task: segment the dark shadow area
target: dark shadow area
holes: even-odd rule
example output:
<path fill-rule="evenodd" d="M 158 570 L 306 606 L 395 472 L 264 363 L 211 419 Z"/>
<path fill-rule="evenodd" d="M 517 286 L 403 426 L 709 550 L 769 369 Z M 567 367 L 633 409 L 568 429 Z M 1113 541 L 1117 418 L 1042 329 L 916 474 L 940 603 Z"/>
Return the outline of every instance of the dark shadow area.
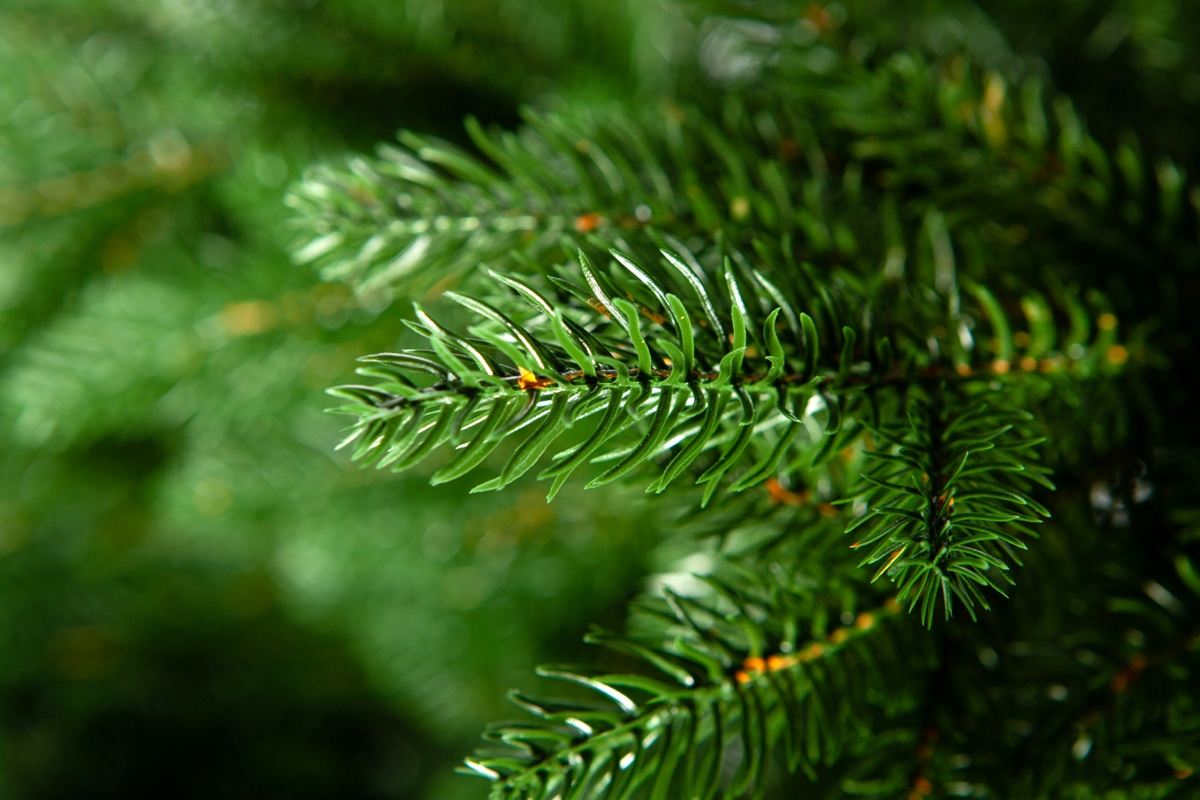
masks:
<path fill-rule="evenodd" d="M 27 798 L 177 797 L 182 798 L 369 798 L 407 796 L 419 787 L 422 760 L 441 760 L 369 685 L 358 663 L 335 637 L 303 628 L 281 616 L 268 575 L 215 576 L 165 563 L 145 564 L 103 575 L 76 573 L 21 557 L 6 570 L 4 594 L 9 595 L 6 651 L 22 654 L 18 664 L 8 659 L 0 700 L 0 720 L 7 744 L 6 771 L 10 789 Z"/>

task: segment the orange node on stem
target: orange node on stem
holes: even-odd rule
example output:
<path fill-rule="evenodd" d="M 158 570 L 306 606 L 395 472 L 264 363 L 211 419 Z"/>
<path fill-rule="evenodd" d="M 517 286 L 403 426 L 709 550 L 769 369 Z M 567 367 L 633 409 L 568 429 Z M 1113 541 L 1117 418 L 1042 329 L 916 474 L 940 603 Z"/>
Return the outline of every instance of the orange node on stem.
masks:
<path fill-rule="evenodd" d="M 835 644 L 839 644 L 845 641 L 850 636 L 849 631 L 845 628 L 839 628 L 830 633 L 829 640 Z"/>
<path fill-rule="evenodd" d="M 868 613 L 863 613 L 858 615 L 855 621 L 855 627 L 861 630 L 868 630 L 874 626 L 875 621 L 873 616 Z"/>
<path fill-rule="evenodd" d="M 600 313 L 609 318 L 611 318 L 611 313 L 605 305 L 595 298 L 588 298 L 588 305 Z"/>
<path fill-rule="evenodd" d="M 824 654 L 824 647 L 818 643 L 813 643 L 804 649 L 799 655 L 800 660 L 806 662 L 813 660 L 820 657 Z"/>
<path fill-rule="evenodd" d="M 543 389 L 553 384 L 552 380 L 548 378 L 539 378 L 535 373 L 531 372 L 523 367 L 520 367 L 520 375 L 517 382 L 520 389 L 523 390 Z"/>
<path fill-rule="evenodd" d="M 600 214 L 593 212 L 580 215 L 575 219 L 574 224 L 577 231 L 581 233 L 587 233 L 591 232 L 601 225 L 605 220 Z"/>
<path fill-rule="evenodd" d="M 666 322 L 666 318 L 663 316 L 643 307 L 641 310 L 642 315 L 654 322 L 661 325 Z"/>
<path fill-rule="evenodd" d="M 1008 361 L 1002 359 L 998 359 L 992 363 L 992 368 L 995 373 L 1000 374 L 1006 374 L 1010 369 L 1010 365 Z"/>
<path fill-rule="evenodd" d="M 933 792 L 933 787 L 930 781 L 923 776 L 918 776 L 914 779 L 913 786 L 915 791 L 922 795 L 928 795 Z"/>
<path fill-rule="evenodd" d="M 778 504 L 785 504 L 795 506 L 799 506 L 803 504 L 806 498 L 807 492 L 802 494 L 794 492 L 786 488 L 775 478 L 769 478 L 765 483 L 765 487 L 772 502 Z"/>
<path fill-rule="evenodd" d="M 793 666 L 796 662 L 795 658 L 784 657 L 779 655 L 772 655 L 766 659 L 767 670 L 771 672 L 776 672 Z"/>
<path fill-rule="evenodd" d="M 269 331 L 278 324 L 278 316 L 274 306 L 268 301 L 258 301 L 236 302 L 228 304 L 220 311 L 219 319 L 226 332 L 235 336 L 255 335 Z"/>
<path fill-rule="evenodd" d="M 803 13 L 805 17 L 820 33 L 831 29 L 834 27 L 834 21 L 832 16 L 823 6 L 818 3 L 813 3 L 808 6 Z"/>
<path fill-rule="evenodd" d="M 747 671 L 762 672 L 765 668 L 765 662 L 762 658 L 756 657 L 748 657 L 744 660 L 743 665 Z"/>
<path fill-rule="evenodd" d="M 738 683 L 744 684 L 748 682 L 752 679 L 750 675 L 744 671 L 739 671 L 734 675 Z"/>
<path fill-rule="evenodd" d="M 1138 655 L 1130 659 L 1126 666 L 1115 675 L 1110 682 L 1110 688 L 1114 694 L 1123 693 L 1140 675 L 1146 668 L 1148 663 L 1145 657 Z"/>
<path fill-rule="evenodd" d="M 971 368 L 968 364 L 964 363 L 960 363 L 955 368 L 957 373 L 961 376 L 968 376 L 971 372 Z"/>

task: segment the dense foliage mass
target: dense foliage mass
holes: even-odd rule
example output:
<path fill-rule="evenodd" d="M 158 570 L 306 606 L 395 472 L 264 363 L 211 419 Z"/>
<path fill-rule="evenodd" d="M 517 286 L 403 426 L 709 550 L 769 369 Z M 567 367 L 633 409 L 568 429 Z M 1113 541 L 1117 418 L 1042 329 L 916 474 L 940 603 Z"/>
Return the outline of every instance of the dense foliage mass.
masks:
<path fill-rule="evenodd" d="M 0 786 L 18 797 L 137 795 L 480 797 L 483 783 L 451 776 L 449 766 L 487 719 L 486 742 L 459 770 L 489 780 L 495 800 L 825 796 L 1129 798 L 1200 797 L 1200 435 L 1191 412 L 1200 263 L 1200 12 L 1178 0 L 1090 0 L 1078 3 L 701 0 L 626 4 L 601 0 L 114 3 L 24 0 L 0 12 L 0 403 L 5 419 L 0 525 Z"/>
<path fill-rule="evenodd" d="M 1044 79 L 1026 64 L 990 65 L 965 48 L 910 46 L 845 9 L 762 4 L 710 16 L 699 58 L 719 90 L 707 97 L 619 105 L 569 104 L 548 113 L 530 111 L 516 133 L 467 126 L 480 157 L 408 131 L 371 158 L 313 172 L 290 198 L 308 232 L 295 257 L 366 296 L 434 290 L 466 309 L 462 334 L 415 305 L 418 347 L 360 358 L 372 383 L 332 388 L 356 420 L 344 444 L 363 463 L 404 471 L 448 448 L 430 481 L 451 482 L 479 466 L 510 437 L 518 442 L 475 492 L 501 489 L 541 463 L 551 500 L 573 473 L 595 464 L 587 489 L 627 477 L 694 508 L 737 506 L 737 524 L 712 529 L 716 560 L 688 592 L 662 586 L 629 635 L 595 634 L 592 639 L 644 663 L 645 673 L 544 669 L 540 674 L 593 689 L 606 701 L 514 699 L 540 721 L 499 725 L 488 736 L 505 747 L 466 762 L 504 797 L 735 797 L 766 792 L 773 778 L 797 770 L 856 794 L 1062 795 L 1116 790 L 1149 796 L 1189 791 L 1199 727 L 1194 710 L 1196 575 L 1184 535 L 1149 545 L 1162 572 L 1130 571 L 1131 582 L 1098 607 L 1084 602 L 1035 634 L 1004 599 L 1029 579 L 1018 569 L 1032 547 L 1038 561 L 1078 560 L 1078 497 L 1112 491 L 1082 469 L 1081 456 L 1116 453 L 1139 473 L 1130 502 L 1145 502 L 1157 460 L 1145 417 L 1165 412 L 1147 389 L 1168 354 L 1141 302 L 1171 302 L 1123 286 L 1140 272 L 1171 293 L 1197 268 L 1197 199 L 1180 168 L 1163 155 L 1150 165 L 1131 136 L 1108 148 L 1092 136 L 1067 95 L 1046 96 Z M 992 670 L 1015 659 L 1001 680 L 962 680 L 969 658 Z M 843 529 L 858 563 L 827 544 L 800 548 Z M 816 517 L 773 519 L 771 503 L 819 509 Z M 1032 675 L 1021 658 L 1033 634 L 1043 663 Z M 1112 642 L 1113 615 L 1131 615 L 1124 644 Z M 725 544 L 749 526 L 755 542 L 730 555 Z M 1077 592 L 1060 579 L 1046 586 L 1026 592 Z M 1032 691 L 1049 699 L 1012 717 Z M 1108 659 L 1083 646 L 1118 645 Z M 895 613 L 904 605 L 925 628 Z M 982 743 L 975 729 L 1003 732 Z M 1155 618 L 1155 644 L 1141 629 Z"/>

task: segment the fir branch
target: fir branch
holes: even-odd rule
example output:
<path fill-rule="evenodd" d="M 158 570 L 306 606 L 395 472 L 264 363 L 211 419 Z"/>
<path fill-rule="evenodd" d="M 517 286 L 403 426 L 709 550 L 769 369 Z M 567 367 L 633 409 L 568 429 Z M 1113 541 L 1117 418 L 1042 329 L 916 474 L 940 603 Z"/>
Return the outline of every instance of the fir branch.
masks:
<path fill-rule="evenodd" d="M 644 230 L 651 222 L 666 235 L 684 238 L 719 224 L 721 216 L 690 165 L 705 162 L 705 154 L 688 148 L 671 153 L 661 117 L 649 126 L 615 106 L 574 114 L 540 114 L 525 109 L 526 126 L 518 133 L 486 132 L 471 118 L 466 127 L 488 164 L 448 143 L 406 131 L 400 133 L 402 147 L 381 144 L 376 159 L 353 158 L 346 169 L 321 167 L 294 189 L 287 202 L 301 214 L 296 222 L 310 233 L 295 252 L 297 262 L 320 264 L 325 280 L 348 280 L 365 293 L 399 286 L 410 294 L 433 276 L 441 280 L 507 254 L 518 253 L 537 262 L 566 234 L 601 235 L 610 247 L 620 235 Z M 693 177 L 681 181 L 681 170 Z"/>
<path fill-rule="evenodd" d="M 1009 391 L 1046 395 L 1054 387 L 1101 372 L 1114 325 L 1100 332 L 1104 340 L 1069 361 L 1039 360 L 1058 334 L 1038 305 L 1040 326 L 1013 370 L 1007 359 L 1019 357 L 1007 318 L 987 289 L 971 284 L 994 331 L 990 347 L 1003 358 L 973 364 L 961 347 L 951 364 L 908 336 L 900 325 L 864 312 L 868 327 L 840 326 L 840 347 L 823 346 L 824 331 L 855 320 L 835 303 L 826 303 L 817 322 L 779 290 L 766 295 L 744 288 L 730 259 L 716 275 L 685 268 L 690 251 L 663 251 L 663 261 L 674 273 L 657 272 L 614 249 L 611 270 L 602 272 L 579 250 L 577 274 L 564 271 L 550 281 L 556 296 L 519 277 L 492 272 L 498 291 L 484 299 L 453 293 L 449 296 L 485 320 L 464 336 L 445 328 L 418 306 L 413 330 L 429 340 L 431 348 L 365 357 L 361 373 L 383 380 L 375 386 L 342 386 L 330 391 L 354 402 L 333 410 L 357 418 L 343 446 L 354 444 L 354 459 L 397 470 L 413 467 L 445 442 L 461 448 L 460 456 L 433 476 L 435 483 L 456 479 L 480 463 L 503 440 L 523 431 L 524 438 L 498 476 L 475 490 L 501 489 L 530 470 L 551 445 L 584 418 L 599 420 L 587 440 L 556 455 L 539 477 L 553 480 L 552 498 L 571 474 L 586 463 L 610 464 L 589 486 L 606 484 L 645 463 L 673 453 L 647 491 L 660 492 L 694 467 L 708 503 L 726 473 L 735 474 L 743 458 L 755 463 L 729 485 L 740 492 L 797 465 L 793 451 L 819 465 L 853 442 L 867 426 L 889 425 L 904 406 L 897 398 L 914 382 L 943 382 L 963 387 L 1003 380 Z M 817 284 L 823 298 L 854 297 L 848 288 Z M 414 372 L 433 376 L 420 386 L 406 375 Z M 785 304 L 760 316 L 768 298 Z M 715 284 L 727 287 L 721 295 L 707 288 Z M 780 322 L 794 316 L 796 330 Z"/>
<path fill-rule="evenodd" d="M 777 309 L 761 322 L 766 361 L 746 359 L 749 337 L 744 307 L 734 304 L 723 324 L 702 285 L 695 285 L 709 325 L 706 330 L 695 325 L 682 299 L 666 291 L 623 256 L 662 301 L 660 324 L 643 334 L 643 309 L 620 297 L 610 298 L 581 252 L 580 266 L 604 304 L 607 331 L 595 334 L 573 321 L 531 285 L 518 279 L 497 275 L 539 311 L 556 340 L 541 340 L 490 303 L 455 293 L 451 298 L 487 319 L 492 327 L 473 327 L 474 340 L 452 333 L 418 308 L 420 324 L 413 327 L 429 339 L 434 350 L 370 356 L 365 373 L 389 380 L 380 387 L 352 386 L 330 390 L 356 402 L 334 411 L 358 416 L 358 422 L 343 446 L 357 441 L 355 457 L 400 470 L 413 466 L 444 441 L 462 442 L 462 454 L 432 477 L 435 483 L 455 479 L 480 462 L 503 438 L 529 428 L 532 432 L 516 449 L 499 476 L 475 490 L 500 489 L 529 470 L 552 443 L 579 420 L 596 415 L 600 420 L 587 441 L 559 453 L 540 477 L 553 479 L 551 498 L 574 471 L 588 461 L 615 462 L 588 485 L 597 487 L 628 473 L 643 462 L 675 447 L 678 451 L 647 491 L 661 492 L 705 452 L 724 443 L 724 451 L 699 480 L 716 481 L 739 460 L 753 435 L 782 428 L 770 457 L 735 485 L 739 491 L 769 478 L 795 434 L 795 427 L 818 383 L 817 335 L 806 315 L 811 353 L 792 372 L 776 329 Z M 612 439 L 629 429 L 640 430 L 640 439 L 631 446 L 599 454 Z M 404 372 L 427 372 L 437 379 L 429 386 L 417 387 Z M 729 341 L 718 333 L 729 327 Z"/>
<path fill-rule="evenodd" d="M 714 592 L 706 601 L 667 592 L 644 611 L 657 618 L 658 635 L 622 636 L 596 631 L 588 640 L 633 657 L 653 670 L 654 675 L 593 673 L 563 668 L 543 668 L 538 674 L 597 692 L 601 704 L 538 700 L 513 692 L 513 701 L 540 719 L 536 724 L 502 724 L 488 731 L 487 738 L 507 746 L 504 751 L 467 760 L 465 771 L 492 779 L 494 798 L 535 798 L 557 795 L 623 800 L 638 793 L 648 796 L 727 797 L 760 796 L 774 751 L 782 752 L 790 769 L 810 774 L 861 748 L 855 732 L 874 721 L 890 719 L 909 711 L 918 696 L 915 665 L 932 666 L 925 637 L 910 635 L 894 603 L 858 614 L 853 623 L 807 643 L 795 635 L 811 621 L 795 613 L 795 586 L 771 586 L 758 565 L 736 565 L 728 577 L 706 577 Z M 827 611 L 809 600 L 808 613 L 823 616 Z M 905 664 L 904 670 L 885 669 L 890 663 Z"/>
<path fill-rule="evenodd" d="M 294 251 L 297 262 L 317 264 L 326 280 L 346 280 L 365 293 L 394 290 L 412 296 L 436 282 L 444 286 L 483 263 L 508 259 L 506 266 L 546 273 L 562 236 L 610 247 L 629 243 L 640 248 L 658 235 L 685 241 L 698 234 L 729 242 L 786 240 L 788 260 L 842 267 L 869 281 L 880 272 L 949 280 L 945 257 L 926 258 L 920 238 L 942 225 L 955 244 L 989 249 L 989 259 L 1034 280 L 1047 267 L 1027 251 L 1059 231 L 1091 241 L 1101 235 L 1109 249 L 1135 253 L 1151 229 L 1150 243 L 1169 241 L 1195 223 L 1183 213 L 1184 175 L 1167 160 L 1152 170 L 1128 144 L 1110 153 L 1092 137 L 1066 97 L 1047 103 L 1038 79 L 1016 86 L 956 55 L 951 64 L 906 53 L 881 64 L 864 64 L 844 53 L 834 68 L 821 75 L 775 74 L 778 84 L 756 94 L 730 90 L 723 125 L 714 125 L 700 109 L 675 107 L 640 116 L 618 106 L 583 107 L 549 115 L 524 111 L 526 125 L 519 132 L 486 131 L 469 119 L 467 128 L 483 159 L 441 141 L 403 131 L 400 146 L 382 145 L 376 158 L 352 157 L 345 168 L 329 165 L 316 169 L 288 196 L 302 234 Z M 1061 281 L 1094 284 L 1092 274 L 1055 263 Z M 1130 207 L 1160 209 L 1153 227 Z M 780 27 L 780 49 L 790 49 L 791 29 Z M 804 58 L 780 61 L 793 71 Z M 1152 203 L 1140 195 L 1157 191 Z"/>
<path fill-rule="evenodd" d="M 870 548 L 861 566 L 880 564 L 873 581 L 887 574 L 900 586 L 899 600 L 908 600 L 910 610 L 920 606 L 922 621 L 931 626 L 939 599 L 948 620 L 956 597 L 974 618 L 974 604 L 990 608 L 982 589 L 989 587 L 1004 594 L 1004 584 L 1011 584 L 1009 560 L 1018 560 L 1013 549 L 1027 549 L 1019 534 L 1034 535 L 1028 526 L 1050 513 L 1025 492 L 1031 482 L 1053 490 L 1046 468 L 1037 463 L 1035 447 L 1045 440 L 1021 434 L 1033 416 L 994 404 L 1002 397 L 958 396 L 944 386 L 936 386 L 927 398 L 913 397 L 907 426 L 891 425 L 874 429 L 883 447 L 865 453 L 876 464 L 861 474 L 866 487 L 853 499 L 865 502 L 866 510 L 845 529 L 848 534 L 860 531 L 852 548 Z"/>

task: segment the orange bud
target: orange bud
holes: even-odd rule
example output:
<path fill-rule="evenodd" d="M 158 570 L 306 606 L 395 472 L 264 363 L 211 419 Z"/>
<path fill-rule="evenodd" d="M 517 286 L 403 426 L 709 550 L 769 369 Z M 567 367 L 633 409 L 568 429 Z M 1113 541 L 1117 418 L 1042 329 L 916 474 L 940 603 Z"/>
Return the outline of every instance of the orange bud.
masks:
<path fill-rule="evenodd" d="M 772 502 L 778 504 L 785 504 L 795 506 L 799 506 L 803 504 L 806 498 L 807 492 L 803 493 L 796 493 L 786 488 L 775 478 L 769 478 L 765 483 L 765 487 Z"/>
<path fill-rule="evenodd" d="M 771 655 L 766 662 L 767 670 L 771 672 L 776 672 L 788 668 L 796 663 L 794 658 L 787 658 L 777 655 Z"/>
<path fill-rule="evenodd" d="M 818 658 L 824 654 L 824 647 L 818 643 L 813 643 L 804 649 L 800 654 L 800 661 L 807 662 Z"/>
<path fill-rule="evenodd" d="M 553 384 L 552 380 L 548 378 L 540 378 L 534 373 L 529 371 L 523 367 L 519 367 L 520 371 L 520 375 L 517 382 L 520 389 L 525 391 L 546 388 Z"/>
<path fill-rule="evenodd" d="M 580 215 L 575 220 L 574 225 L 577 231 L 581 233 L 588 233 L 594 230 L 604 222 L 604 218 L 598 213 L 593 212 Z"/>

